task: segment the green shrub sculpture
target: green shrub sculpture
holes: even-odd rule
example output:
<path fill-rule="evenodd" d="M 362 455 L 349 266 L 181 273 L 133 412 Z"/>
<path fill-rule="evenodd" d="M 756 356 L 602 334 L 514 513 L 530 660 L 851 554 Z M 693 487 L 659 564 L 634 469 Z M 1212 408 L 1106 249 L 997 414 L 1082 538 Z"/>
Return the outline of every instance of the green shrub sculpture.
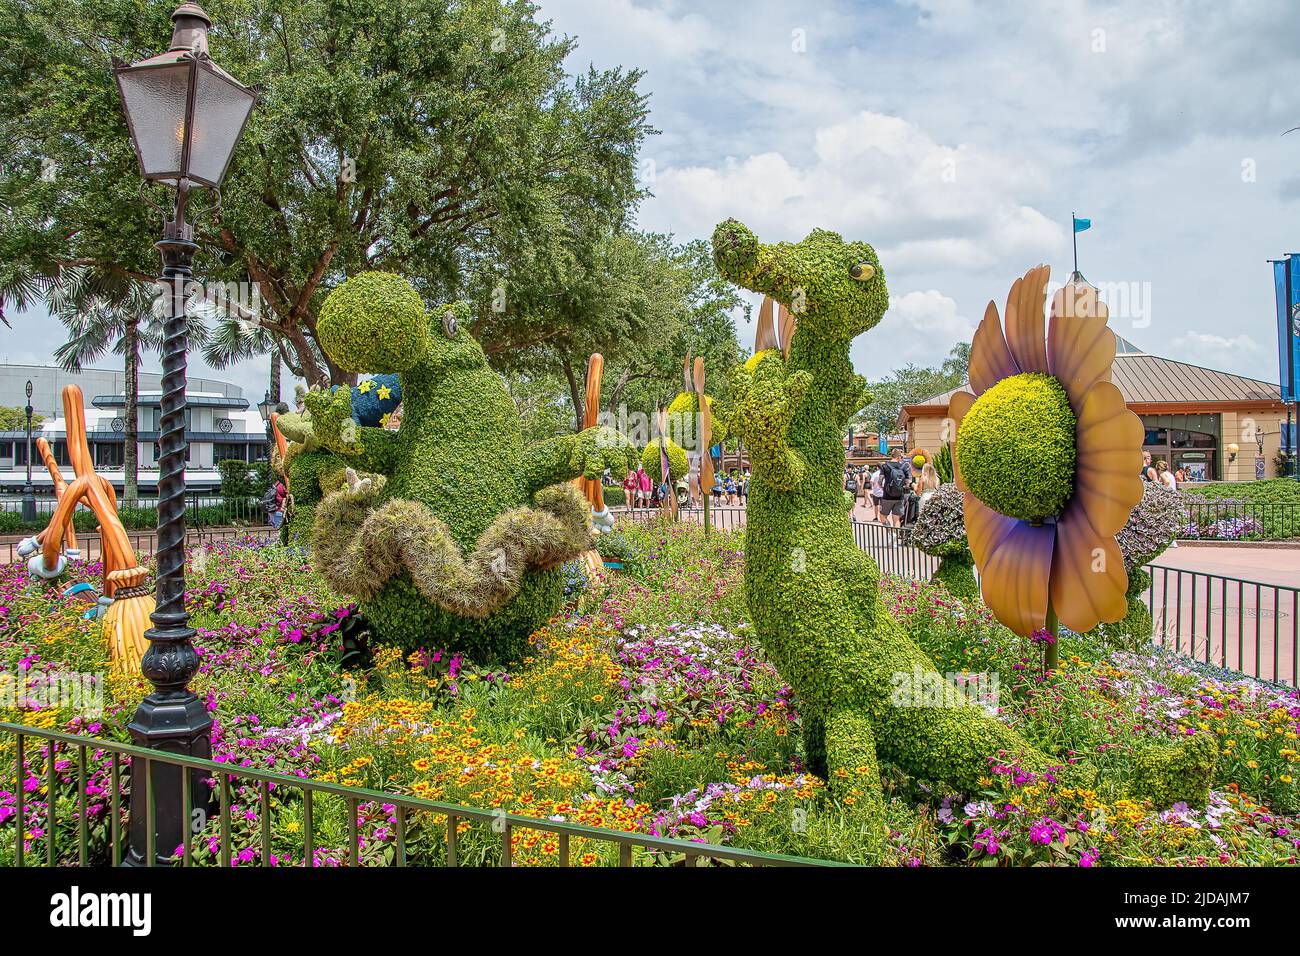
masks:
<path fill-rule="evenodd" d="M 661 456 L 659 448 L 659 439 L 651 439 L 642 453 L 642 466 L 654 483 L 662 481 L 662 473 Z M 674 480 L 684 477 L 688 473 L 689 467 L 687 452 L 669 437 L 668 442 L 669 467 Z"/>
<path fill-rule="evenodd" d="M 805 746 L 812 770 L 826 777 L 834 794 L 850 793 L 874 822 L 872 830 L 882 842 L 885 833 L 878 755 L 916 777 L 971 794 L 995 759 L 1037 772 L 1057 763 L 978 706 L 926 707 L 905 692 L 912 681 L 941 679 L 931 661 L 881 605 L 877 564 L 855 545 L 840 491 L 845 458 L 842 440 L 849 418 L 865 403 L 865 381 L 854 373 L 848 356 L 851 340 L 879 323 L 889 303 L 885 282 L 874 248 L 863 242 L 845 242 L 837 233 L 816 229 L 799 243 L 762 244 L 742 223 L 727 219 L 713 232 L 713 251 L 722 276 L 788 306 L 799 320 L 786 360 L 778 349 L 761 350 L 732 374 L 729 422 L 749 450 L 753 470 L 745 538 L 745 595 L 760 643 L 796 694 L 805 723 Z M 1181 799 L 1205 801 L 1205 787 Z"/>
<path fill-rule="evenodd" d="M 301 445 L 290 457 L 289 470 L 295 501 L 294 526 L 312 515 L 312 548 L 322 574 L 334 588 L 357 599 L 377 638 L 409 649 L 426 646 L 465 652 L 479 662 L 509 662 L 524 656 L 528 636 L 560 608 L 563 585 L 559 565 L 591 547 L 589 507 L 569 481 L 576 477 L 598 478 L 606 466 L 616 471 L 634 460 L 634 449 L 620 433 L 603 426 L 525 446 L 514 401 L 468 329 L 469 307 L 463 302 L 427 311 L 414 289 L 396 274 L 368 273 L 349 279 L 326 299 L 317 330 L 329 357 L 348 372 L 398 373 L 405 411 L 399 431 L 358 426 L 351 413 L 352 389 L 307 393 L 307 414 L 289 422 L 285 435 Z"/>
<path fill-rule="evenodd" d="M 701 429 L 699 421 L 699 403 L 697 394 L 693 392 L 680 392 L 667 406 L 667 428 L 669 437 L 672 442 L 690 451 L 700 451 L 699 440 Z M 711 414 L 710 444 L 719 444 L 725 441 L 728 435 L 727 423 L 718 404 L 706 393 L 706 401 Z"/>
<path fill-rule="evenodd" d="M 1075 419 L 1064 388 L 1052 375 L 1025 373 L 1002 379 L 978 397 L 971 409 L 980 411 L 964 419 L 957 436 L 955 456 L 962 476 L 975 496 L 999 513 L 1031 522 L 1059 512 L 1071 496 L 1074 485 L 1075 445 Z M 1036 429 L 1028 434 L 1008 422 L 1033 420 Z"/>
<path fill-rule="evenodd" d="M 964 522 L 964 496 L 955 484 L 948 483 L 940 486 L 929 498 L 921 510 L 913 527 L 911 539 L 913 544 L 927 554 L 941 559 L 932 576 L 932 581 L 943 584 L 952 595 L 964 600 L 980 598 L 980 591 L 974 575 L 974 560 L 969 550 Z"/>

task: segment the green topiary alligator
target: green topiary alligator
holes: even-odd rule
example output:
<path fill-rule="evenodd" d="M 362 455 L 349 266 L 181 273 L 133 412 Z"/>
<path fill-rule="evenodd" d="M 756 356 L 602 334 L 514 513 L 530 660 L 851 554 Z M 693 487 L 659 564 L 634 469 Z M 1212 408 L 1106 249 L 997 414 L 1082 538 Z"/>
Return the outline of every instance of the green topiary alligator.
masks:
<path fill-rule="evenodd" d="M 331 586 L 357 599 L 378 638 L 410 648 L 426 646 L 466 652 L 478 661 L 508 662 L 524 656 L 528 636 L 559 609 L 563 585 L 557 565 L 591 547 L 590 508 L 568 480 L 626 467 L 634 447 L 614 429 L 595 428 L 525 447 L 514 402 L 466 327 L 470 309 L 463 302 L 428 312 L 417 292 L 402 277 L 368 272 L 348 280 L 324 301 L 317 329 L 319 342 L 336 364 L 351 372 L 399 372 L 404 399 L 401 430 L 358 427 L 351 413 L 352 390 L 314 391 L 306 395 L 307 420 L 287 423 L 300 445 L 289 466 L 296 509 L 314 509 L 312 544 L 317 566 Z M 323 492 L 318 505 L 312 499 L 315 487 Z"/>
<path fill-rule="evenodd" d="M 761 244 L 744 224 L 728 219 L 713 234 L 714 255 L 721 273 L 733 282 L 787 305 L 798 320 L 786 360 L 775 347 L 759 351 L 732 374 L 730 423 L 748 448 L 753 468 L 746 531 L 745 591 L 760 642 L 802 703 L 810 768 L 826 777 L 833 791 L 854 794 L 870 813 L 882 810 L 877 754 L 917 777 L 973 793 L 995 758 L 1036 771 L 1058 764 L 978 706 L 916 707 L 910 684 L 939 677 L 931 661 L 881 605 L 877 564 L 855 545 L 841 490 L 845 457 L 842 439 L 849 419 L 866 400 L 865 381 L 854 373 L 848 357 L 851 340 L 879 323 L 888 305 L 888 293 L 874 248 L 863 242 L 846 243 L 838 234 L 816 229 L 799 243 Z"/>

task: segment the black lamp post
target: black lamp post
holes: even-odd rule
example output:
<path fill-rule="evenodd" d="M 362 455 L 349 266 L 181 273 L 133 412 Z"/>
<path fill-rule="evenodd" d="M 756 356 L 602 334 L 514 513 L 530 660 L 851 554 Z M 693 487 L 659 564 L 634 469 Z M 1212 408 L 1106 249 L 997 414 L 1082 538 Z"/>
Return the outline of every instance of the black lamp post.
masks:
<path fill-rule="evenodd" d="M 23 489 L 22 506 L 22 518 L 25 523 L 33 523 L 37 520 L 34 490 L 31 479 L 33 450 L 32 443 L 32 422 L 34 410 L 31 401 L 33 390 L 33 383 L 28 379 L 25 388 L 27 402 L 25 407 L 26 423 L 26 481 Z"/>
<path fill-rule="evenodd" d="M 271 415 L 275 410 L 277 403 L 271 399 L 269 388 L 263 400 L 257 406 L 264 423 L 267 441 L 267 461 L 271 460 L 273 448 L 273 437 Z"/>
<path fill-rule="evenodd" d="M 197 3 L 184 3 L 173 12 L 173 37 L 168 52 L 130 65 L 114 60 L 114 71 L 134 148 L 145 180 L 173 185 L 176 189 L 174 216 L 166 222 L 158 247 L 163 262 L 162 283 L 170 288 L 170 305 L 163 332 L 156 610 L 151 616 L 153 626 L 145 634 L 151 643 L 142 660 L 142 670 L 155 689 L 141 703 L 129 728 L 136 744 L 186 756 L 211 757 L 211 718 L 188 684 L 200 664 L 185 608 L 185 412 L 186 348 L 185 290 L 197 246 L 185 214 L 189 191 L 196 186 L 218 189 L 258 93 L 236 81 L 210 60 L 207 39 L 211 21 Z M 181 768 L 154 762 L 151 776 L 155 801 L 156 862 L 169 863 L 192 821 L 192 808 L 183 806 Z M 132 761 L 131 838 L 126 865 L 146 865 L 147 809 L 141 761 Z M 204 774 L 193 771 L 191 792 L 199 807 L 210 805 Z"/>

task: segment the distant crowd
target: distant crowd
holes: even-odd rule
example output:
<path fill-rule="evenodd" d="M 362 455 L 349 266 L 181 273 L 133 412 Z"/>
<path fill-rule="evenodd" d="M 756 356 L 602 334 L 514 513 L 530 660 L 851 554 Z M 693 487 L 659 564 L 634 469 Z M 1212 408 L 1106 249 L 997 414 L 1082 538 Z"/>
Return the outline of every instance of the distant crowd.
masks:
<path fill-rule="evenodd" d="M 668 481 L 654 481 L 642 466 L 638 466 L 634 471 L 629 469 L 622 483 L 626 506 L 638 508 L 657 508 L 665 503 L 670 492 Z M 711 504 L 715 506 L 743 507 L 746 503 L 751 476 L 751 471 L 734 468 L 725 473 L 716 473 L 710 492 Z M 694 475 L 690 480 L 685 477 L 674 480 L 672 491 L 679 507 L 702 507 L 702 494 Z M 603 480 L 606 485 L 612 485 L 613 481 L 607 469 Z"/>
<path fill-rule="evenodd" d="M 855 512 L 860 506 L 865 512 L 867 520 L 874 520 L 896 527 L 906 526 L 913 523 L 941 483 L 934 465 L 927 462 L 917 471 L 910 462 L 904 461 L 902 449 L 895 448 L 887 461 L 869 467 L 864 465 L 845 465 L 843 489 L 855 498 Z"/>

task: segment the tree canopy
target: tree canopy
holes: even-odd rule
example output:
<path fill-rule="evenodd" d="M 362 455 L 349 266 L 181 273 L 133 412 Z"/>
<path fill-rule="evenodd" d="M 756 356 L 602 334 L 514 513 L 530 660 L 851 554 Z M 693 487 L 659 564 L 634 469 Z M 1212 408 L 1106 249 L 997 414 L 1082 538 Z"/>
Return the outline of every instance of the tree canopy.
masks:
<path fill-rule="evenodd" d="M 871 401 L 854 419 L 855 426 L 888 432 L 895 428 L 902 406 L 917 403 L 959 387 L 966 381 L 970 354 L 970 343 L 958 342 L 951 350 L 948 356 L 939 367 L 923 367 L 910 363 L 879 380 L 868 383 Z"/>
<path fill-rule="evenodd" d="M 563 68 L 574 41 L 555 36 L 524 0 L 286 0 L 271 6 L 246 0 L 212 0 L 212 56 L 225 70 L 262 90 L 217 202 L 203 194 L 191 204 L 199 250 L 194 272 L 206 281 L 255 283 L 266 305 L 255 313 L 245 301 L 223 320 L 243 323 L 211 338 L 207 356 L 218 363 L 243 357 L 273 341 L 291 371 L 316 385 L 352 379 L 328 360 L 315 341 L 317 310 L 328 291 L 348 275 L 371 269 L 405 274 L 431 302 L 487 291 L 503 278 L 525 303 L 581 274 L 594 250 L 621 228 L 642 194 L 634 177 L 637 150 L 651 129 L 637 70 L 590 70 L 572 77 Z M 124 297 L 155 275 L 160 218 L 139 197 L 139 176 L 109 65 L 113 55 L 132 62 L 167 48 L 172 0 L 18 0 L 0 7 L 0 73 L 7 95 L 0 103 L 0 133 L 10 150 L 0 171 L 0 308 L 39 301 L 71 269 L 90 273 L 98 298 Z M 521 315 L 515 329 L 494 329 L 496 350 L 526 346 L 539 321 Z M 154 187 L 159 205 L 171 200 Z"/>

